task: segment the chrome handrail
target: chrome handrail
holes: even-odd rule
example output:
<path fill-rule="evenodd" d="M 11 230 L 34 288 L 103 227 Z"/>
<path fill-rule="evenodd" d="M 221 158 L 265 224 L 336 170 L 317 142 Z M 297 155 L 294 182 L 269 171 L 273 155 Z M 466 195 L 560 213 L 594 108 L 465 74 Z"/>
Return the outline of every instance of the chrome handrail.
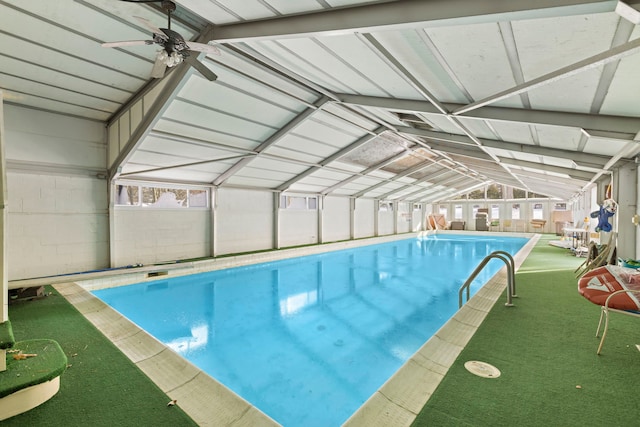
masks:
<path fill-rule="evenodd" d="M 486 256 L 480 264 L 476 268 L 465 282 L 459 289 L 459 308 L 462 307 L 463 292 L 466 288 L 466 299 L 469 300 L 470 296 L 470 285 L 475 278 L 482 270 L 490 260 L 495 258 L 503 260 L 507 267 L 508 280 L 507 293 L 507 301 L 506 306 L 513 306 L 512 302 L 512 298 L 517 297 L 516 293 L 515 278 L 515 263 L 513 257 L 508 252 L 502 251 L 495 251 Z"/>

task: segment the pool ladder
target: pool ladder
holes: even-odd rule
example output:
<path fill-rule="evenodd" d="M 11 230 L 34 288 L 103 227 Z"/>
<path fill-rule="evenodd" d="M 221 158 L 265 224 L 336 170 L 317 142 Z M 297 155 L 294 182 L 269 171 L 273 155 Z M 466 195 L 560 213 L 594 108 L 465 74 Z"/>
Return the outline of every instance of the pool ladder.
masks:
<path fill-rule="evenodd" d="M 508 277 L 507 296 L 507 302 L 505 305 L 509 307 L 513 306 L 512 298 L 517 297 L 515 283 L 515 265 L 513 257 L 508 252 L 502 251 L 494 251 L 483 259 L 483 261 L 479 264 L 459 290 L 459 309 L 463 304 L 463 293 L 466 288 L 466 299 L 469 300 L 470 296 L 470 292 L 469 288 L 472 282 L 476 277 L 488 263 L 490 260 L 495 258 L 500 259 L 506 263 Z"/>

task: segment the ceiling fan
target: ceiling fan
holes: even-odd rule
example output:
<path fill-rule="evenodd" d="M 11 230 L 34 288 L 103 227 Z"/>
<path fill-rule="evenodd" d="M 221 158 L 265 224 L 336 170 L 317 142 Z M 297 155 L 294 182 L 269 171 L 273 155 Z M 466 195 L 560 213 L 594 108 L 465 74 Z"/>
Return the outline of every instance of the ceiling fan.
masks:
<path fill-rule="evenodd" d="M 207 67 L 194 57 L 190 55 L 191 51 L 202 52 L 209 54 L 220 55 L 220 51 L 214 46 L 206 44 L 187 41 L 181 35 L 175 31 L 171 30 L 171 13 L 175 11 L 176 7 L 174 1 L 162 0 L 162 7 L 167 13 L 168 23 L 167 28 L 159 28 L 155 26 L 147 20 L 138 16 L 133 16 L 142 24 L 152 31 L 152 40 L 135 40 L 103 43 L 102 47 L 119 47 L 158 44 L 161 48 L 157 53 L 154 65 L 151 72 L 151 77 L 156 78 L 163 78 L 167 68 L 174 67 L 184 61 L 192 66 L 206 78 L 211 81 L 217 80 L 217 76 Z"/>

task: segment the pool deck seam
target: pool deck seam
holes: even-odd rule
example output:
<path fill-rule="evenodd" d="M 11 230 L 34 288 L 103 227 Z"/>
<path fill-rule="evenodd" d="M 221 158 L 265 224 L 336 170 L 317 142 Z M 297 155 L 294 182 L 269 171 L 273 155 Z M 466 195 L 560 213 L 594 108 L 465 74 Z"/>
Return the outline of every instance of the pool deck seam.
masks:
<path fill-rule="evenodd" d="M 279 424 L 223 385 L 131 322 L 89 292 L 96 289 L 96 280 L 91 280 L 86 288 L 79 282 L 58 283 L 53 286 L 98 329 L 108 338 L 146 375 L 171 398 L 181 397 L 177 404 L 199 425 L 248 425 L 275 426 Z M 485 310 L 473 307 L 474 296 L 448 321 L 386 382 L 344 423 L 344 427 L 387 427 L 391 425 L 399 427 L 410 426 L 421 409 L 427 402 L 448 370 L 499 298 L 507 284 L 504 267 L 482 289 L 488 288 L 476 300 L 491 298 L 494 302 Z M 515 258 L 517 270 L 540 237 L 535 234 L 519 252 Z M 445 333 L 456 322 L 474 330 L 454 336 Z M 184 393 L 192 393 L 194 400 L 216 401 L 216 405 L 203 405 L 183 400 Z M 125 320 L 119 328 L 110 327 L 109 322 L 100 321 L 115 315 Z M 165 348 L 134 360 L 132 354 L 139 354 L 142 350 L 161 346 Z M 377 242 L 367 241 L 366 245 L 410 238 L 412 236 L 403 235 L 384 238 Z M 211 394 L 207 396 L 196 387 L 203 381 L 216 390 L 205 390 Z M 154 364 L 166 361 L 165 356 L 173 362 L 170 366 L 155 369 Z M 140 334 L 139 347 L 134 348 L 129 341 Z M 205 270 L 189 266 L 190 274 Z M 519 237 L 531 237 L 531 234 L 508 234 Z M 255 262 L 266 262 L 262 253 Z M 291 252 L 291 256 L 300 256 L 305 254 Z M 441 368 L 442 372 L 434 371 L 432 367 Z M 185 391 L 185 387 L 193 388 L 192 392 Z M 174 363 L 183 367 L 178 369 Z M 172 386 L 167 390 L 168 382 Z"/>

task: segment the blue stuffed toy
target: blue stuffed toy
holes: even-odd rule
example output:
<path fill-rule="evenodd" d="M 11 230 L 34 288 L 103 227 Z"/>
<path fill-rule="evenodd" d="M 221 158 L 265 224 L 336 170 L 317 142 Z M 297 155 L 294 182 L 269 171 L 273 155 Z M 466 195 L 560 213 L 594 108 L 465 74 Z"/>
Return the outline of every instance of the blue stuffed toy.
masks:
<path fill-rule="evenodd" d="M 595 229 L 596 232 L 602 231 L 606 232 L 610 232 L 612 229 L 612 227 L 608 220 L 612 216 L 614 215 L 616 210 L 614 201 L 610 199 L 606 199 L 600 207 L 599 211 L 594 211 L 589 215 L 593 218 L 598 218 L 598 224 Z"/>

